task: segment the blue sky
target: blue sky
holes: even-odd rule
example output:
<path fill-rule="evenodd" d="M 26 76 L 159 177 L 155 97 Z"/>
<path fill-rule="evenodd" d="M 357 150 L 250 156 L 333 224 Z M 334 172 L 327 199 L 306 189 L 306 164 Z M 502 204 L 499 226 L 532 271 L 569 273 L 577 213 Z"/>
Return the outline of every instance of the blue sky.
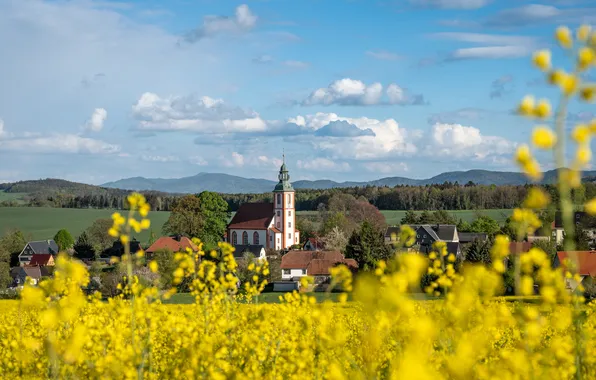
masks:
<path fill-rule="evenodd" d="M 596 8 L 590 1 L 570 0 L 525 1 L 521 0 L 308 0 L 298 1 L 268 0 L 238 2 L 223 0 L 117 1 L 0 0 L 0 181 L 54 177 L 96 184 L 127 177 L 181 177 L 203 172 L 220 172 L 249 177 L 275 179 L 283 151 L 293 179 L 367 180 L 390 176 L 427 178 L 445 171 L 475 169 L 516 170 L 511 158 L 516 145 L 528 141 L 533 124 L 510 113 L 520 99 L 528 93 L 556 100 L 556 92 L 542 84 L 540 74 L 529 64 L 532 51 L 552 45 L 552 33 L 560 23 L 574 27 L 583 22 L 594 23 Z M 573 120 L 591 120 L 592 106 L 572 104 Z M 548 155 L 542 155 L 544 167 L 551 167 Z M 569 65 L 557 57 L 554 64 Z"/>

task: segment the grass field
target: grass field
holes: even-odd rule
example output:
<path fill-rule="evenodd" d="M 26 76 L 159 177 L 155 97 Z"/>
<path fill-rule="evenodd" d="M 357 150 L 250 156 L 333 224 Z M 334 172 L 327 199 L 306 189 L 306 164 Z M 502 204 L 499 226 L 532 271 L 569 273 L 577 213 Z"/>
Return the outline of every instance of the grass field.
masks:
<path fill-rule="evenodd" d="M 24 198 L 27 194 L 25 193 L 7 193 L 3 191 L 0 191 L 0 202 L 7 201 L 15 201 L 20 204 L 21 204 L 25 203 Z"/>
<path fill-rule="evenodd" d="M 66 228 L 75 238 L 98 218 L 109 218 L 114 210 L 78 209 L 22 207 L 0 207 L 0 235 L 11 229 L 17 228 L 25 233 L 30 239 L 37 240 L 51 239 L 59 229 Z M 447 211 L 456 217 L 468 221 L 474 220 L 478 215 L 487 215 L 501 223 L 511 214 L 511 210 L 470 210 L 466 211 Z M 150 216 L 153 230 L 159 237 L 163 225 L 168 218 L 170 212 L 151 212 Z M 383 212 L 389 225 L 398 225 L 406 212 L 392 210 Z M 134 237 L 143 242 L 148 242 L 149 232 L 145 231 Z M 315 215 L 315 211 L 298 212 L 298 215 Z M 18 194 L 8 194 L 0 192 L 0 196 L 13 195 Z"/>
<path fill-rule="evenodd" d="M 92 224 L 96 219 L 103 218 L 109 218 L 114 211 L 112 210 L 78 209 L 29 207 L 0 207 L 0 235 L 3 235 L 8 230 L 16 228 L 24 232 L 28 239 L 39 240 L 52 239 L 58 230 L 65 228 L 76 238 L 79 234 Z M 150 212 L 153 232 L 159 236 L 163 225 L 169 216 L 169 212 Z M 149 231 L 144 231 L 134 237 L 142 242 L 147 242 L 149 238 Z"/>

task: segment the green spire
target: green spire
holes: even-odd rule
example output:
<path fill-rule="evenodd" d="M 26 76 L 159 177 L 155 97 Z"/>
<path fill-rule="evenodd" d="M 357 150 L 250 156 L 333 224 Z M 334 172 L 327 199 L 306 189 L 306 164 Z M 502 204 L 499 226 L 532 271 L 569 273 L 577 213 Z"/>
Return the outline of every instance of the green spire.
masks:
<path fill-rule="evenodd" d="M 274 187 L 274 192 L 279 192 L 294 191 L 294 190 L 290 182 L 289 183 L 290 178 L 285 162 L 285 153 L 283 156 L 283 160 L 281 168 L 278 176 L 279 180 L 278 184 Z"/>

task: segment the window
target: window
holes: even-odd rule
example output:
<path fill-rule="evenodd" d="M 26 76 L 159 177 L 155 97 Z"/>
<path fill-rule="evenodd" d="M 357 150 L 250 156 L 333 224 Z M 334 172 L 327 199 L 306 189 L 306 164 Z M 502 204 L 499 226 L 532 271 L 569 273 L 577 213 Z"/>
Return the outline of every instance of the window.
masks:
<path fill-rule="evenodd" d="M 305 275 L 306 275 L 306 269 L 302 269 L 302 274 Z"/>
<path fill-rule="evenodd" d="M 291 217 L 291 212 L 289 209 L 288 214 L 288 216 Z"/>
<path fill-rule="evenodd" d="M 245 231 L 244 230 L 242 237 L 242 244 L 244 245 L 248 245 L 248 233 Z"/>
<path fill-rule="evenodd" d="M 278 245 L 280 242 L 280 238 L 278 238 L 277 241 Z"/>
<path fill-rule="evenodd" d="M 290 275 L 290 270 L 288 269 L 284 269 L 283 272 L 284 275 Z"/>
<path fill-rule="evenodd" d="M 253 243 L 254 245 L 258 245 L 259 243 L 259 235 L 257 231 L 256 230 L 253 234 Z"/>
<path fill-rule="evenodd" d="M 270 240 L 272 243 L 273 239 L 273 235 L 270 235 Z"/>
<path fill-rule="evenodd" d="M 281 215 L 280 211 L 278 209 L 277 213 L 277 217 L 280 217 Z"/>
<path fill-rule="evenodd" d="M 237 245 L 237 233 L 235 230 L 232 234 L 232 245 Z"/>
<path fill-rule="evenodd" d="M 288 233 L 288 239 L 291 240 L 291 233 Z"/>
<path fill-rule="evenodd" d="M 279 230 L 280 227 L 280 222 L 276 222 L 278 223 L 276 225 Z"/>
<path fill-rule="evenodd" d="M 282 203 L 281 198 L 281 194 L 277 194 L 277 204 L 280 205 Z"/>
<path fill-rule="evenodd" d="M 291 228 L 291 222 L 288 222 L 288 228 Z"/>
<path fill-rule="evenodd" d="M 288 194 L 287 197 L 287 201 L 289 207 L 291 204 L 291 194 Z"/>

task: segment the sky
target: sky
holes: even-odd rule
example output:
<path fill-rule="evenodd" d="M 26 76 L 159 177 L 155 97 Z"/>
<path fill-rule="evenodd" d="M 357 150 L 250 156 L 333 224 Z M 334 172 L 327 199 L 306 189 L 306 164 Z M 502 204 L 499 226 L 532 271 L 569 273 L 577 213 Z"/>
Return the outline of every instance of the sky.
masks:
<path fill-rule="evenodd" d="M 593 1 L 569 0 L 335 0 L 246 0 L 242 2 L 223 0 L 101 0 L 0 0 L 0 182 L 56 177 L 95 185 L 127 177 L 176 178 L 204 172 L 224 173 L 252 178 L 276 179 L 283 153 L 292 179 L 370 180 L 392 176 L 428 178 L 446 171 L 478 169 L 517 170 L 511 159 L 517 145 L 529 141 L 533 124 L 511 112 L 525 94 L 557 100 L 557 91 L 547 86 L 542 76 L 531 64 L 531 55 L 536 49 L 553 48 L 554 64 L 570 68 L 563 51 L 553 45 L 553 30 L 562 23 L 571 27 L 596 21 L 596 5 Z M 593 106 L 573 102 L 570 108 L 570 120 L 578 122 L 592 119 Z M 544 168 L 553 167 L 549 154 L 541 154 Z"/>

